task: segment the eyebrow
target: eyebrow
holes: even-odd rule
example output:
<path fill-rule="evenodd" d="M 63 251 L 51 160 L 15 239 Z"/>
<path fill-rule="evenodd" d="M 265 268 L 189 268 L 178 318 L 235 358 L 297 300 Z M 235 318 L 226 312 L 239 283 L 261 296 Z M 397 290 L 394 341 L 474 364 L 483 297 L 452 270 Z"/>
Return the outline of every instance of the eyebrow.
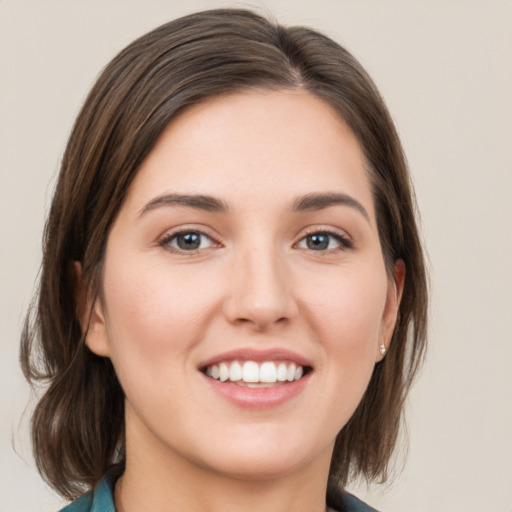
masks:
<path fill-rule="evenodd" d="M 176 205 L 203 210 L 208 212 L 223 213 L 228 212 L 229 208 L 225 202 L 215 197 L 207 195 L 179 194 L 167 194 L 156 197 L 144 206 L 140 213 L 141 216 L 150 211 L 165 206 L 172 206 Z"/>
<path fill-rule="evenodd" d="M 292 204 L 292 210 L 296 212 L 314 211 L 319 210 L 336 205 L 342 205 L 354 208 L 361 213 L 366 220 L 370 223 L 370 218 L 368 213 L 361 203 L 352 197 L 342 193 L 312 193 L 296 198 Z"/>
<path fill-rule="evenodd" d="M 148 212 L 164 206 L 183 206 L 187 207 L 215 213 L 227 213 L 229 208 L 226 202 L 220 199 L 210 195 L 180 194 L 171 193 L 158 196 L 145 205 L 140 212 L 139 217 Z M 340 205 L 348 206 L 353 208 L 360 212 L 367 221 L 370 222 L 370 218 L 366 210 L 361 203 L 347 194 L 330 192 L 332 193 L 312 193 L 297 197 L 291 202 L 291 210 L 295 212 L 302 212 L 322 210 L 331 206 Z"/>

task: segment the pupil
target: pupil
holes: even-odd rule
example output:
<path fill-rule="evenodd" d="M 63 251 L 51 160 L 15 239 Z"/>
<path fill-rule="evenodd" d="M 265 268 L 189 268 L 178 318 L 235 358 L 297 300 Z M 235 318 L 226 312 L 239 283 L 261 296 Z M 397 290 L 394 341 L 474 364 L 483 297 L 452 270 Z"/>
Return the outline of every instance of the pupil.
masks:
<path fill-rule="evenodd" d="M 307 236 L 307 242 L 308 248 L 315 250 L 319 250 L 328 249 L 329 239 L 328 235 L 324 234 L 316 234 Z"/>
<path fill-rule="evenodd" d="M 178 236 L 177 241 L 178 246 L 182 249 L 187 250 L 191 250 L 199 248 L 200 244 L 200 235 L 197 233 L 186 233 Z"/>

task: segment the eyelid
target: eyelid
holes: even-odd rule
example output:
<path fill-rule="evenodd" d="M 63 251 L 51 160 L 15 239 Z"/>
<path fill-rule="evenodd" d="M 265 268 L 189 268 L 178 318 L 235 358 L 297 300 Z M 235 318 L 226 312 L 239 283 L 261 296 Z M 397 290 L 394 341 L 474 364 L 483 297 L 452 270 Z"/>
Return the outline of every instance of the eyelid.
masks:
<path fill-rule="evenodd" d="M 197 253 L 217 247 L 222 247 L 224 244 L 219 240 L 219 236 L 213 235 L 203 226 L 199 227 L 192 225 L 188 226 L 180 226 L 167 231 L 157 239 L 156 245 L 174 253 L 191 255 Z M 300 237 L 293 247 L 295 247 L 308 236 L 315 234 L 324 234 L 334 238 L 339 242 L 339 247 L 331 249 L 320 250 L 315 252 L 327 254 L 353 249 L 354 245 L 352 238 L 344 231 L 333 227 L 311 226 L 306 228 L 300 235 Z M 205 237 L 211 241 L 211 247 L 185 250 L 169 245 L 170 241 L 181 234 L 186 234 L 189 233 L 196 233 Z"/>
<path fill-rule="evenodd" d="M 332 237 L 338 240 L 340 247 L 314 252 L 322 253 L 326 254 L 340 251 L 349 250 L 354 248 L 354 243 L 351 237 L 344 231 L 331 227 L 314 226 L 310 226 L 301 234 L 299 239 L 295 245 L 299 244 L 303 240 L 308 236 L 315 234 L 324 234 Z"/>
<path fill-rule="evenodd" d="M 174 253 L 181 254 L 193 254 L 208 250 L 214 247 L 221 247 L 223 244 L 219 242 L 218 237 L 214 236 L 207 231 L 210 231 L 201 226 L 201 228 L 191 225 L 193 226 L 181 226 L 167 231 L 157 239 L 156 245 Z M 183 250 L 177 247 L 172 246 L 168 243 L 173 239 L 181 234 L 186 234 L 189 233 L 196 233 L 209 239 L 212 243 L 210 247 L 187 250 Z"/>

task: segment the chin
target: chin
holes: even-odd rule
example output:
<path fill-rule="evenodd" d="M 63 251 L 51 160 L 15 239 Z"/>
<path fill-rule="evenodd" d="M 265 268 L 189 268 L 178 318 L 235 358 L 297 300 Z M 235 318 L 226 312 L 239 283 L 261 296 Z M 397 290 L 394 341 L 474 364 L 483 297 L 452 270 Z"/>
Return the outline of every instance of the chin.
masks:
<path fill-rule="evenodd" d="M 317 446 L 313 443 L 308 443 L 304 436 L 294 436 L 290 439 L 289 432 L 286 440 L 280 436 L 266 436 L 262 435 L 246 437 L 238 442 L 234 438 L 229 442 L 229 446 L 223 446 L 219 454 L 217 450 L 203 453 L 203 461 L 210 470 L 234 479 L 251 481 L 275 479 L 281 478 L 296 472 L 320 459 L 329 461 L 335 444 L 331 443 L 327 446 Z"/>
<path fill-rule="evenodd" d="M 210 468 L 215 472 L 236 480 L 259 481 L 263 481 L 282 478 L 298 470 L 304 465 L 305 461 L 301 460 L 296 457 L 289 456 L 281 457 L 278 452 L 274 452 L 271 456 L 263 456 L 257 453 L 254 456 L 240 455 L 227 456 L 221 463 Z"/>

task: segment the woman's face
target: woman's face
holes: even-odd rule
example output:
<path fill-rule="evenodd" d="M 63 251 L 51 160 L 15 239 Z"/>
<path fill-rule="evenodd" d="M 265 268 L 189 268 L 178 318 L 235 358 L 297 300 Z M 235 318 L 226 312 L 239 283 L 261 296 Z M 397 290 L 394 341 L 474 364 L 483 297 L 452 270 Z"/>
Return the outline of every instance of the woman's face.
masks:
<path fill-rule="evenodd" d="M 111 359 L 126 396 L 127 451 L 129 457 L 151 457 L 153 464 L 175 462 L 238 478 L 274 477 L 319 464 L 328 466 L 335 437 L 353 413 L 368 385 L 374 366 L 382 357 L 378 346 L 389 343 L 398 304 L 394 287 L 386 272 L 378 236 L 371 189 L 361 148 L 352 133 L 328 104 L 306 92 L 285 90 L 240 93 L 213 98 L 186 111 L 171 123 L 140 168 L 109 235 L 103 271 L 103 296 L 95 305 L 87 341 L 92 351 Z M 404 274 L 397 271 L 399 290 Z"/>

